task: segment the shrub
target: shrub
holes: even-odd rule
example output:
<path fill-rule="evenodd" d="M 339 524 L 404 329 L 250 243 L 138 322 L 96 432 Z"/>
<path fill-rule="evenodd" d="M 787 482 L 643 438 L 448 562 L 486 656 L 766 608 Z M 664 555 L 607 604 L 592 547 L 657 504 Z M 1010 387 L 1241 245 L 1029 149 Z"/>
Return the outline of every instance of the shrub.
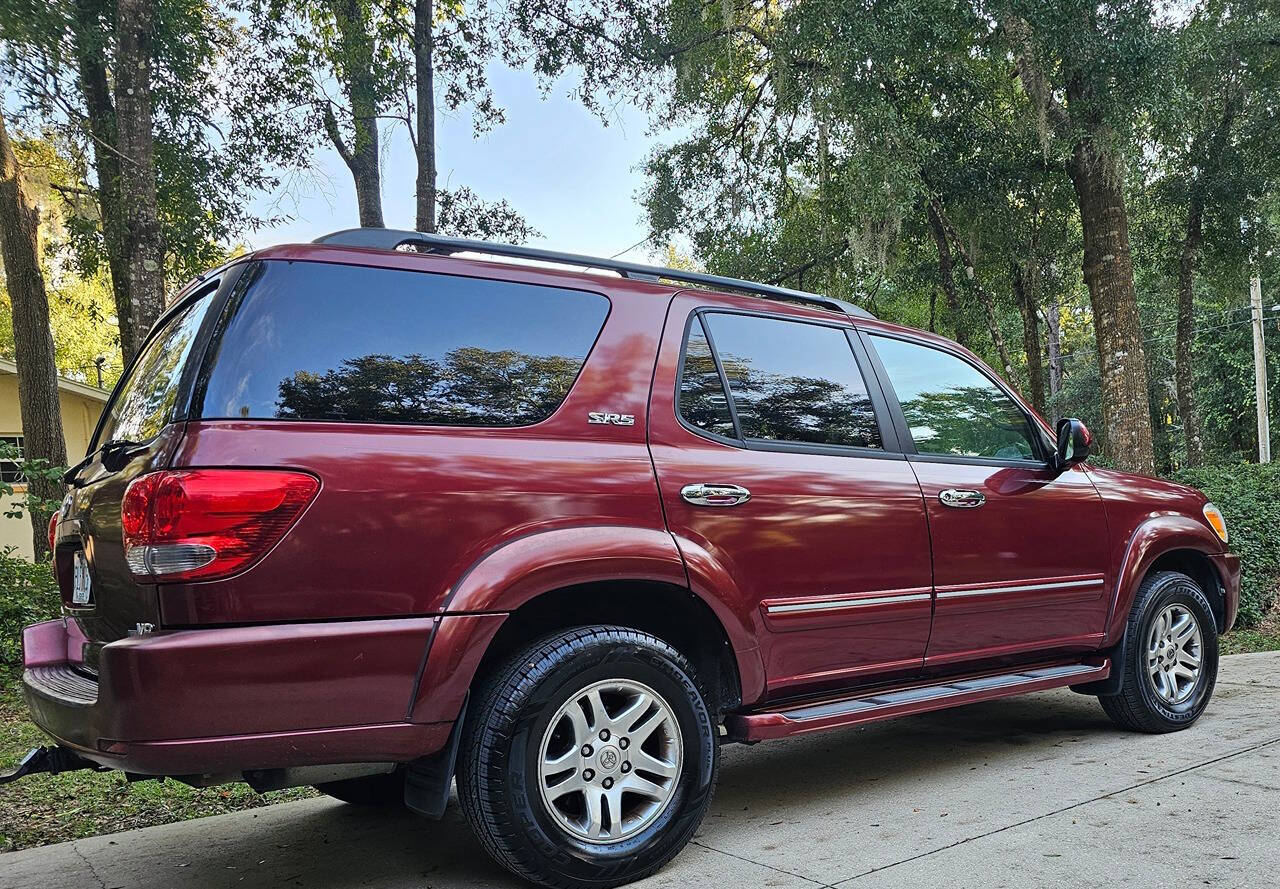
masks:
<path fill-rule="evenodd" d="M 1255 627 L 1275 602 L 1280 585 L 1280 464 L 1261 464 L 1216 465 L 1177 473 L 1173 480 L 1199 488 L 1220 508 L 1226 518 L 1231 550 L 1241 556 L 1243 566 L 1240 610 L 1237 624 Z"/>
<path fill-rule="evenodd" d="M 0 552 L 0 666 L 17 666 L 21 664 L 21 630 L 28 624 L 57 617 L 60 612 L 60 598 L 49 560 L 33 563 L 16 555 L 11 548 Z"/>

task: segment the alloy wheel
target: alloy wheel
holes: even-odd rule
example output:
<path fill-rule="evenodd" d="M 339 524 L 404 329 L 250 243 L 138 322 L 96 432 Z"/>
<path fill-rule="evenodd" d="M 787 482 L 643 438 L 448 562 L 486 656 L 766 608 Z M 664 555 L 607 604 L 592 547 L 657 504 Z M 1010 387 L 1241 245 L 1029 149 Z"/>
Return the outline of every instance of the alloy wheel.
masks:
<path fill-rule="evenodd" d="M 1148 635 L 1146 649 L 1146 667 L 1152 689 L 1165 704 L 1174 705 L 1184 703 L 1193 694 L 1201 674 L 1203 654 L 1203 635 L 1198 619 L 1187 606 L 1175 603 L 1164 608 L 1152 624 Z"/>
<path fill-rule="evenodd" d="M 544 732 L 539 751 L 538 782 L 544 804 L 559 826 L 573 837 L 595 844 L 614 843 L 638 834 L 653 823 L 672 802 L 684 762 L 680 729 L 672 708 L 656 691 L 640 682 L 618 679 L 593 683 L 570 696 L 553 717 Z"/>

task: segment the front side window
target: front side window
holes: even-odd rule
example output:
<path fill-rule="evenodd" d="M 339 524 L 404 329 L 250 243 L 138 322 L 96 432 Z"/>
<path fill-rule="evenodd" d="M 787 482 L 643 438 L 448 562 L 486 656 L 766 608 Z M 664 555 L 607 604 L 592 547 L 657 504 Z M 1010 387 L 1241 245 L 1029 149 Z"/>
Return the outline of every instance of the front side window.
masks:
<path fill-rule="evenodd" d="M 977 368 L 959 357 L 937 349 L 888 337 L 872 336 L 872 341 L 898 398 L 918 453 L 1011 460 L 1032 460 L 1038 458 L 1038 451 L 1028 417 L 1010 397 Z"/>
<path fill-rule="evenodd" d="M 204 317 L 215 295 L 211 291 L 171 318 L 153 339 L 145 347 L 114 396 L 97 440 L 100 445 L 112 440 L 145 441 L 157 435 L 173 418 L 182 373 Z"/>
<path fill-rule="evenodd" d="M 838 328 L 790 320 L 710 312 L 703 316 L 729 385 L 743 439 L 882 449 L 883 445 L 872 404 L 845 331 Z"/>
<path fill-rule="evenodd" d="M 528 425 L 548 418 L 566 397 L 603 325 L 610 304 L 602 295 L 574 290 L 421 272 L 322 263 L 265 261 L 231 311 L 205 369 L 200 415 L 204 418 L 246 418 L 495 427 Z"/>

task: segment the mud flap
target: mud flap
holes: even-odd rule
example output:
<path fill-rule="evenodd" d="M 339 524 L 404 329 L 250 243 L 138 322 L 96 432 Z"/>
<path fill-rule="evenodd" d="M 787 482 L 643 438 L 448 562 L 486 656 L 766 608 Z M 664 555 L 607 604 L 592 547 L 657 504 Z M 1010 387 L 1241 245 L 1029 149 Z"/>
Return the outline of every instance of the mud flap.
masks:
<path fill-rule="evenodd" d="M 410 763 L 406 770 L 404 797 L 406 807 L 419 814 L 437 820 L 443 817 L 447 806 L 453 781 L 456 759 L 469 702 L 465 698 L 463 704 L 444 748 L 430 756 L 420 758 Z"/>
<path fill-rule="evenodd" d="M 1072 691 L 1081 694 L 1094 696 L 1107 697 L 1119 694 L 1123 690 L 1128 638 L 1127 631 L 1117 645 L 1100 653 L 1108 657 L 1111 663 L 1111 671 L 1108 678 L 1080 685 L 1069 686 Z"/>

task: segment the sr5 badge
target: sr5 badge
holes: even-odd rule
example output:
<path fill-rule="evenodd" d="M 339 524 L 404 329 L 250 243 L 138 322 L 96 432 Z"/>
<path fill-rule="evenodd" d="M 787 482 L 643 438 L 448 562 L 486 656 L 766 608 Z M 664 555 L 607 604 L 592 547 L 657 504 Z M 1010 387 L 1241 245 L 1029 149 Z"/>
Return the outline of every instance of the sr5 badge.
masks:
<path fill-rule="evenodd" d="M 589 424 L 607 424 L 621 426 L 632 426 L 636 423 L 634 415 L 609 412 L 588 412 Z"/>

